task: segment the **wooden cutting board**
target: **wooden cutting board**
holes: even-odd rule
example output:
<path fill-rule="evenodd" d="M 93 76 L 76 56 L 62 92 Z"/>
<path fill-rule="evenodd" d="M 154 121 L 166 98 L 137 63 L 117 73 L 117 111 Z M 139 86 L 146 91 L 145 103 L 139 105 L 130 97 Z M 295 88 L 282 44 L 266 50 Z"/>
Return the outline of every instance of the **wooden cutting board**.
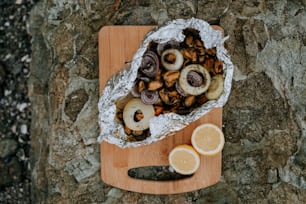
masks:
<path fill-rule="evenodd" d="M 103 181 L 107 184 L 126 190 L 151 194 L 176 194 L 200 189 L 214 184 L 219 181 L 221 174 L 221 153 L 211 157 L 207 157 L 201 156 L 201 164 L 199 169 L 193 176 L 179 180 L 167 181 L 161 181 L 145 180 L 129 177 L 128 170 L 136 167 L 155 166 L 165 166 L 169 165 L 168 160 L 168 154 L 174 147 L 180 144 L 190 144 L 191 132 L 199 125 L 207 122 L 212 123 L 220 127 L 222 126 L 222 108 L 215 108 L 204 116 L 173 136 L 170 136 L 165 139 L 150 145 L 123 149 L 106 142 L 100 143 L 101 169 L 101 176 Z M 106 26 L 101 29 L 99 33 L 99 66 L 100 94 L 106 82 L 109 77 L 117 72 L 123 67 L 125 62 L 132 60 L 134 54 L 137 50 L 145 34 L 155 26 Z M 219 26 L 214 28 L 221 29 Z"/>

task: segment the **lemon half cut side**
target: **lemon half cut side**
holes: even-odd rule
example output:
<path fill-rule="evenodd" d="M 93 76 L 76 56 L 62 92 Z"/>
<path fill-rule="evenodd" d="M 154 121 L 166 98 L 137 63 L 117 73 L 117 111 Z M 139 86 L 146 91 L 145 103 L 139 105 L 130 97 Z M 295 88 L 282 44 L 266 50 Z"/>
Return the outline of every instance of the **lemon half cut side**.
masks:
<path fill-rule="evenodd" d="M 192 146 L 185 144 L 183 145 L 179 145 L 177 146 L 173 149 L 172 150 L 169 155 L 169 162 L 171 167 L 178 173 L 184 175 L 190 175 L 196 172 L 200 165 L 200 156 Z"/>
<path fill-rule="evenodd" d="M 196 151 L 202 155 L 208 156 L 212 156 L 222 151 L 225 142 L 224 135 L 221 129 L 217 126 L 213 124 L 207 123 L 206 123 L 199 126 L 195 129 L 194 130 L 191 137 L 191 141 L 192 145 Z"/>

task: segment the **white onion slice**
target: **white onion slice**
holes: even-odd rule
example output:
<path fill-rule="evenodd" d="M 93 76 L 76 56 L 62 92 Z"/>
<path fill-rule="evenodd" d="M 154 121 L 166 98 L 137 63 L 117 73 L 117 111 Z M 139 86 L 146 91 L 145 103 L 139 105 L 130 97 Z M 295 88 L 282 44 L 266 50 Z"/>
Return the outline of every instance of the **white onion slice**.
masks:
<path fill-rule="evenodd" d="M 177 49 L 168 49 L 164 51 L 161 56 L 161 60 L 162 64 L 165 68 L 166 69 L 170 71 L 176 71 L 180 69 L 183 64 L 184 60 L 183 56 L 179 50 Z M 170 63 L 165 60 L 165 59 L 168 54 L 174 54 L 176 58 L 174 63 Z"/>
<path fill-rule="evenodd" d="M 187 93 L 191 95 L 199 95 L 205 92 L 208 88 L 210 84 L 211 80 L 211 78 L 209 72 L 202 66 L 198 64 L 192 64 L 183 68 L 180 75 L 179 82 L 180 87 Z M 188 83 L 188 78 L 187 80 L 188 73 L 191 71 L 195 71 L 199 73 L 203 76 L 203 81 L 202 85 L 198 86 L 193 86 Z"/>
<path fill-rule="evenodd" d="M 149 122 L 152 117 L 154 117 L 154 109 L 153 105 L 146 105 L 138 98 L 133 98 L 135 99 L 131 99 L 125 106 L 123 112 L 123 119 L 126 126 L 132 130 L 137 130 L 135 131 L 144 130 L 148 128 L 149 128 Z M 143 114 L 144 117 L 139 121 L 135 121 L 134 118 L 136 110 L 137 111 L 140 110 Z"/>

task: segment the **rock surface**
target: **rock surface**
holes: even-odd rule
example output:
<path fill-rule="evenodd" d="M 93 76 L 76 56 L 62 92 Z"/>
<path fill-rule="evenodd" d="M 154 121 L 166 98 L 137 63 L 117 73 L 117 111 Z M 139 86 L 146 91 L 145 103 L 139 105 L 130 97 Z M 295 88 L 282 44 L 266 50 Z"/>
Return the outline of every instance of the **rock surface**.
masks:
<path fill-rule="evenodd" d="M 17 145 L 18 145 L 16 141 L 12 139 L 5 139 L 1 141 L 0 142 L 0 158 L 4 158 L 9 156 L 15 153 L 16 153 Z"/>
<path fill-rule="evenodd" d="M 30 144 L 30 135 L 29 130 L 31 119 L 31 115 L 30 102 L 27 96 L 27 83 L 30 73 L 29 65 L 31 60 L 31 37 L 27 31 L 28 25 L 29 13 L 33 5 L 35 0 L 19 0 L 15 1 L 7 0 L 1 0 L 0 3 L 0 91 L 0 203 L 15 204 L 30 202 L 30 183 L 31 177 L 29 160 Z"/>
<path fill-rule="evenodd" d="M 193 203 L 306 203 L 306 198 L 306 107 L 306 9 L 305 1 L 270 0 L 236 1 L 194 1 L 160 1 L 156 0 L 144 1 L 135 0 L 131 1 L 94 1 L 42 0 L 32 9 L 30 28 L 33 36 L 31 70 L 29 89 L 32 106 L 31 144 L 32 148 L 32 202 L 37 203 Z M 105 25 L 125 25 L 162 24 L 171 19 L 196 17 L 221 26 L 229 37 L 225 44 L 235 66 L 232 92 L 223 112 L 223 129 L 226 139 L 222 163 L 222 179 L 218 184 L 208 188 L 184 194 L 159 196 L 147 195 L 120 190 L 104 184 L 101 180 L 99 172 L 99 146 L 95 140 L 99 133 L 97 104 L 99 95 L 98 64 L 97 52 L 98 46 L 97 32 Z"/>

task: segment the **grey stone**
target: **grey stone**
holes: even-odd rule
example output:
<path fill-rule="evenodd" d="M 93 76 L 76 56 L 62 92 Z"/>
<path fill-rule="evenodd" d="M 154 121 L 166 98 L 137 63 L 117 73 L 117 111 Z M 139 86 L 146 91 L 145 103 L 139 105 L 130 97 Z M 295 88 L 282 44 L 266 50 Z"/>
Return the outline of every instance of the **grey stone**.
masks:
<path fill-rule="evenodd" d="M 170 20 L 170 19 L 166 10 L 167 9 L 159 9 L 161 10 L 153 11 L 152 11 L 151 15 L 155 22 L 157 22 L 158 25 L 162 25 L 166 23 L 166 22 Z"/>
<path fill-rule="evenodd" d="M 224 16 L 229 10 L 232 5 L 231 6 L 231 1 L 228 0 L 224 1 L 213 1 L 205 0 L 203 1 L 193 1 L 196 2 L 195 8 L 196 6 L 196 13 L 195 17 L 198 18 L 203 19 L 214 24 L 218 23 L 218 22 L 222 16 Z"/>
<path fill-rule="evenodd" d="M 124 194 L 122 191 L 122 190 L 116 188 L 112 188 L 107 194 L 108 199 L 104 202 L 103 203 L 103 204 L 107 204 L 120 203 L 120 201 L 122 201 L 121 199 Z"/>
<path fill-rule="evenodd" d="M 0 63 L 0 86 L 4 80 L 5 75 L 6 77 L 6 72 L 3 65 Z"/>
<path fill-rule="evenodd" d="M 84 89 L 80 89 L 73 92 L 68 96 L 65 102 L 65 112 L 72 121 L 75 121 L 79 113 L 85 104 L 88 100 L 88 95 Z"/>
<path fill-rule="evenodd" d="M 8 186 L 18 182 L 21 180 L 22 173 L 21 170 L 21 165 L 18 161 L 17 158 L 14 157 L 8 162 L 4 165 L 0 159 L 0 187 L 4 186 Z"/>
<path fill-rule="evenodd" d="M 218 184 L 210 188 L 200 190 L 199 196 L 198 198 L 196 197 L 192 198 L 197 202 L 194 203 L 219 203 L 217 204 L 226 203 L 239 203 L 241 202 L 236 193 L 228 188 L 228 185 L 224 182 L 219 182 Z M 219 195 L 222 194 L 222 196 Z"/>
<path fill-rule="evenodd" d="M 270 203 L 296 203 L 301 204 L 305 203 L 306 197 L 305 191 L 299 189 L 291 185 L 283 183 L 273 186 L 273 187 L 269 194 L 267 196 Z"/>
<path fill-rule="evenodd" d="M 20 127 L 20 132 L 23 134 L 27 134 L 28 132 L 28 128 L 26 124 L 22 124 Z"/>
<path fill-rule="evenodd" d="M 21 112 L 22 112 L 28 107 L 28 103 L 19 103 L 21 104 L 17 104 L 17 109 Z"/>
<path fill-rule="evenodd" d="M 174 0 L 168 0 L 170 1 L 165 1 L 165 6 L 167 9 L 168 17 L 169 15 L 170 19 L 183 18 L 190 18 L 195 16 L 196 14 L 196 5 L 194 5 L 194 2 L 189 0 L 185 1 L 181 0 L 178 1 Z"/>
<path fill-rule="evenodd" d="M 270 129 L 286 129 L 288 125 L 289 107 L 286 107 L 286 103 L 272 87 L 272 83 L 266 75 L 262 74 L 257 74 L 245 80 L 237 82 L 233 82 L 233 89 L 230 95 L 229 101 L 227 103 L 224 107 L 224 124 L 225 126 L 224 131 L 227 136 L 227 141 L 232 142 L 237 142 L 243 139 L 247 139 L 253 142 L 259 142 Z M 266 122 L 267 118 L 270 118 L 270 122 Z M 250 99 L 252 100 L 245 100 Z"/>
<path fill-rule="evenodd" d="M 296 144 L 299 137 L 299 132 L 295 129 L 291 129 L 289 133 L 289 131 L 279 130 L 271 130 L 268 132 L 267 139 L 267 144 L 269 144 L 264 149 L 264 151 L 267 155 L 267 159 L 269 163 L 269 166 L 276 167 L 285 166 L 290 156 L 296 152 L 297 150 L 297 146 Z"/>
<path fill-rule="evenodd" d="M 301 170 L 299 169 L 294 169 L 295 168 L 297 168 L 293 166 L 286 166 L 286 167 L 278 169 L 280 178 L 283 182 L 289 183 L 294 186 L 300 189 L 306 190 L 306 177 L 301 174 Z M 294 172 L 294 170 L 296 171 L 297 170 L 299 172 Z M 293 170 L 292 172 L 292 168 Z"/>
<path fill-rule="evenodd" d="M 295 161 L 297 164 L 301 166 L 301 167 L 306 166 L 306 138 L 303 138 L 302 142 L 301 143 L 300 148 L 297 154 L 296 153 Z"/>
<path fill-rule="evenodd" d="M 84 179 L 89 177 L 93 175 L 99 170 L 100 166 L 100 164 L 95 157 L 91 156 L 87 156 L 86 158 L 80 159 L 76 159 L 68 162 L 67 161 L 65 170 L 71 175 L 73 175 L 78 182 L 82 181 Z"/>
<path fill-rule="evenodd" d="M 15 63 L 11 71 L 14 75 L 16 75 L 20 73 L 22 69 L 23 64 L 19 63 Z"/>
<path fill-rule="evenodd" d="M 17 149 L 18 145 L 17 141 L 16 141 L 12 139 L 5 139 L 0 141 L 0 158 L 4 158 L 11 155 L 15 154 Z"/>
<path fill-rule="evenodd" d="M 278 180 L 278 174 L 277 169 L 270 169 L 268 172 L 268 182 L 274 184 L 272 183 L 276 183 Z"/>
<path fill-rule="evenodd" d="M 32 150 L 31 155 L 33 203 L 197 203 L 303 203 L 305 199 L 305 139 L 306 115 L 305 102 L 306 72 L 305 1 L 268 0 L 236 1 L 197 1 L 193 0 L 183 1 L 138 0 L 128 1 L 115 0 L 97 1 L 93 0 L 81 1 L 44 0 L 39 2 L 33 10 L 30 25 L 33 38 L 31 64 L 31 76 L 29 82 L 29 92 L 32 107 L 31 142 Z M 160 25 L 171 19 L 196 17 L 222 26 L 229 39 L 224 43 L 235 66 L 235 74 L 230 98 L 223 108 L 223 129 L 226 141 L 222 156 L 222 179 L 217 185 L 196 191 L 177 195 L 157 196 L 140 194 L 112 188 L 102 182 L 100 176 L 99 145 L 94 144 L 99 133 L 97 103 L 99 98 L 98 61 L 98 30 L 105 25 Z"/>

